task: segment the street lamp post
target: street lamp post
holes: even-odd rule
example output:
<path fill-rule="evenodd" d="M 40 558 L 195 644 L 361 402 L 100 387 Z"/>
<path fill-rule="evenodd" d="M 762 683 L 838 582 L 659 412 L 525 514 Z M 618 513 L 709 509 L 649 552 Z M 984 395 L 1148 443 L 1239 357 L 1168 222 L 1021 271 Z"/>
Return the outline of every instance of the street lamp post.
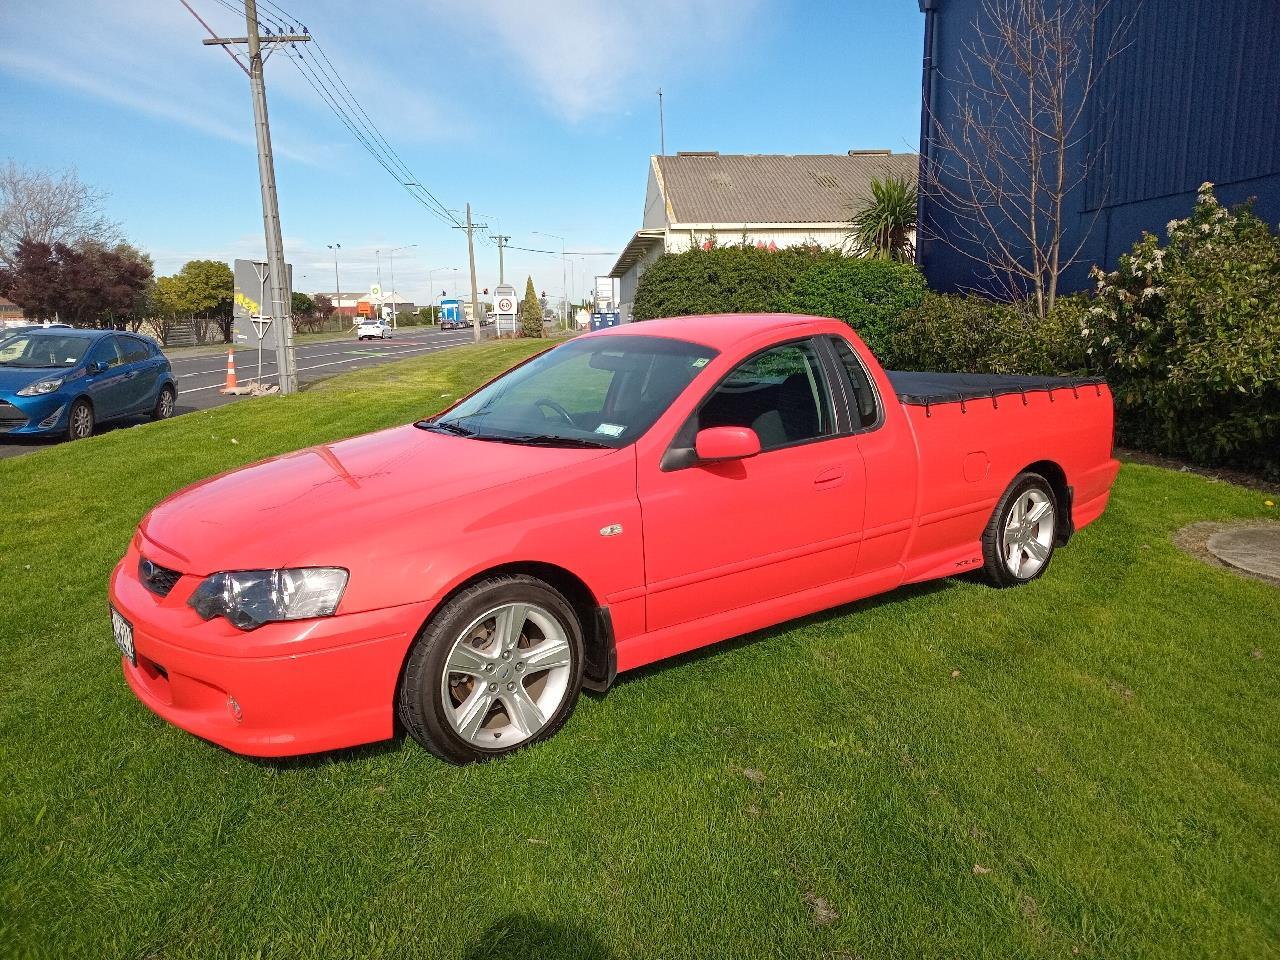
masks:
<path fill-rule="evenodd" d="M 457 268 L 442 266 L 440 267 L 432 268 L 428 270 L 428 284 L 429 288 L 432 292 L 433 301 L 435 299 L 434 290 L 434 274 L 438 272 L 447 272 L 452 271 L 456 272 Z M 435 316 L 436 312 L 434 308 L 437 305 L 433 302 L 433 313 L 438 323 L 438 316 Z"/>
<path fill-rule="evenodd" d="M 416 247 L 416 243 L 395 248 L 389 251 L 390 265 L 391 292 L 392 296 L 392 322 L 393 330 L 398 329 L 397 324 L 397 302 L 394 277 L 394 253 L 399 251 Z"/>
<path fill-rule="evenodd" d="M 340 318 L 342 317 L 341 306 L 341 289 L 339 276 L 338 253 L 341 247 L 340 243 L 326 245 L 334 252 L 335 284 L 335 297 L 336 299 L 335 308 Z"/>
<path fill-rule="evenodd" d="M 561 257 L 562 261 L 562 300 L 561 309 L 562 329 L 567 328 L 567 295 L 568 291 L 567 282 L 567 276 L 565 252 L 565 240 L 562 236 L 547 232 L 534 230 L 530 232 L 536 234 L 551 237 L 560 240 L 562 249 Z"/>

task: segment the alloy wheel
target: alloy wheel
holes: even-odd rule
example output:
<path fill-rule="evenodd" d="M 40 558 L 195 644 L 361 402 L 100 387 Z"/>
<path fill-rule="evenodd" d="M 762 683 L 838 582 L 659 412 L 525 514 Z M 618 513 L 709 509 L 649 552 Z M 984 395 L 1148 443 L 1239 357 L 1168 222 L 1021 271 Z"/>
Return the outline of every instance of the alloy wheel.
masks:
<path fill-rule="evenodd" d="M 71 419 L 69 432 L 71 439 L 83 439 L 88 437 L 92 434 L 93 426 L 93 417 L 92 412 L 86 404 L 81 403 L 74 406 L 70 415 Z"/>
<path fill-rule="evenodd" d="M 1007 569 L 1016 579 L 1025 580 L 1034 577 L 1047 561 L 1051 553 L 1056 530 L 1053 504 L 1049 496 L 1043 490 L 1033 487 L 1024 491 L 1010 507 L 1001 536 L 1001 551 Z"/>
<path fill-rule="evenodd" d="M 571 687 L 573 656 L 568 637 L 558 619 L 547 610 L 534 604 L 508 603 L 486 612 L 465 629 L 450 649 L 441 678 L 441 700 L 449 724 L 458 735 L 474 746 L 490 749 L 512 747 L 537 735 L 558 711 Z"/>

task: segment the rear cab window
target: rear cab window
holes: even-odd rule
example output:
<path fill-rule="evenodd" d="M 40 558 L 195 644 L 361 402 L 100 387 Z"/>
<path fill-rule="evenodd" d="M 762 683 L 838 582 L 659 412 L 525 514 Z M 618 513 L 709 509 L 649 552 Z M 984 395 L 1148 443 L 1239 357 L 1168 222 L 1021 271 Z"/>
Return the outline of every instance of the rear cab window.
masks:
<path fill-rule="evenodd" d="M 864 364 L 847 340 L 839 336 L 828 337 L 847 379 L 846 383 L 850 393 L 850 413 L 853 419 L 853 429 L 858 430 L 871 429 L 878 425 L 881 419 L 881 410 L 876 391 Z"/>

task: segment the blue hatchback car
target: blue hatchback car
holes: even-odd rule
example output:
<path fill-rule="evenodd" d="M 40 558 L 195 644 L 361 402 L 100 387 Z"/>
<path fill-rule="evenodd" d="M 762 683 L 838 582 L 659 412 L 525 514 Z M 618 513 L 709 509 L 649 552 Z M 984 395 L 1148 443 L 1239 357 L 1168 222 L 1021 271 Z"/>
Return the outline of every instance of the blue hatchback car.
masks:
<path fill-rule="evenodd" d="M 75 440 L 91 436 L 97 423 L 128 416 L 150 415 L 159 420 L 173 416 L 178 392 L 169 362 L 155 343 L 141 336 L 114 331 L 61 328 L 43 328 L 7 334 L 0 332 L 0 435 L 61 435 Z"/>

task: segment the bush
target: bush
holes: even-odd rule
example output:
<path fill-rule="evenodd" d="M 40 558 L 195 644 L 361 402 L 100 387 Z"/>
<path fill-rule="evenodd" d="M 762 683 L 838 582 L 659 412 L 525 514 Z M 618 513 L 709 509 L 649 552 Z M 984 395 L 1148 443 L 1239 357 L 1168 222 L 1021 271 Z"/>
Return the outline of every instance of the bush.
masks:
<path fill-rule="evenodd" d="M 530 276 L 527 281 L 525 294 L 520 307 L 521 335 L 525 337 L 544 337 L 543 310 Z"/>
<path fill-rule="evenodd" d="M 1192 217 L 1168 224 L 1168 243 L 1162 248 L 1154 236 L 1146 234 L 1109 274 L 1096 270 L 1097 302 L 1085 319 L 1084 332 L 1090 351 L 1111 381 L 1116 395 L 1119 431 L 1125 442 L 1199 462 L 1235 464 L 1273 476 L 1280 474 L 1280 242 L 1247 204 L 1228 210 L 1216 200 L 1210 183 L 1202 185 Z"/>
<path fill-rule="evenodd" d="M 920 303 L 925 291 L 924 278 L 914 266 L 879 258 L 855 257 L 816 247 L 790 247 L 775 251 L 745 245 L 697 247 L 681 253 L 661 255 L 641 277 L 632 310 L 636 320 L 709 313 L 796 313 L 835 317 L 850 324 L 875 350 L 901 311 Z"/>
<path fill-rule="evenodd" d="M 979 297 L 928 293 L 920 305 L 906 310 L 884 333 L 881 360 L 890 368 L 1023 375 L 1068 375 L 1088 372 L 1089 358 L 1079 330 L 1089 302 L 1085 297 L 1060 297 L 1048 318 L 1042 321 L 1024 305 L 998 303 Z"/>

